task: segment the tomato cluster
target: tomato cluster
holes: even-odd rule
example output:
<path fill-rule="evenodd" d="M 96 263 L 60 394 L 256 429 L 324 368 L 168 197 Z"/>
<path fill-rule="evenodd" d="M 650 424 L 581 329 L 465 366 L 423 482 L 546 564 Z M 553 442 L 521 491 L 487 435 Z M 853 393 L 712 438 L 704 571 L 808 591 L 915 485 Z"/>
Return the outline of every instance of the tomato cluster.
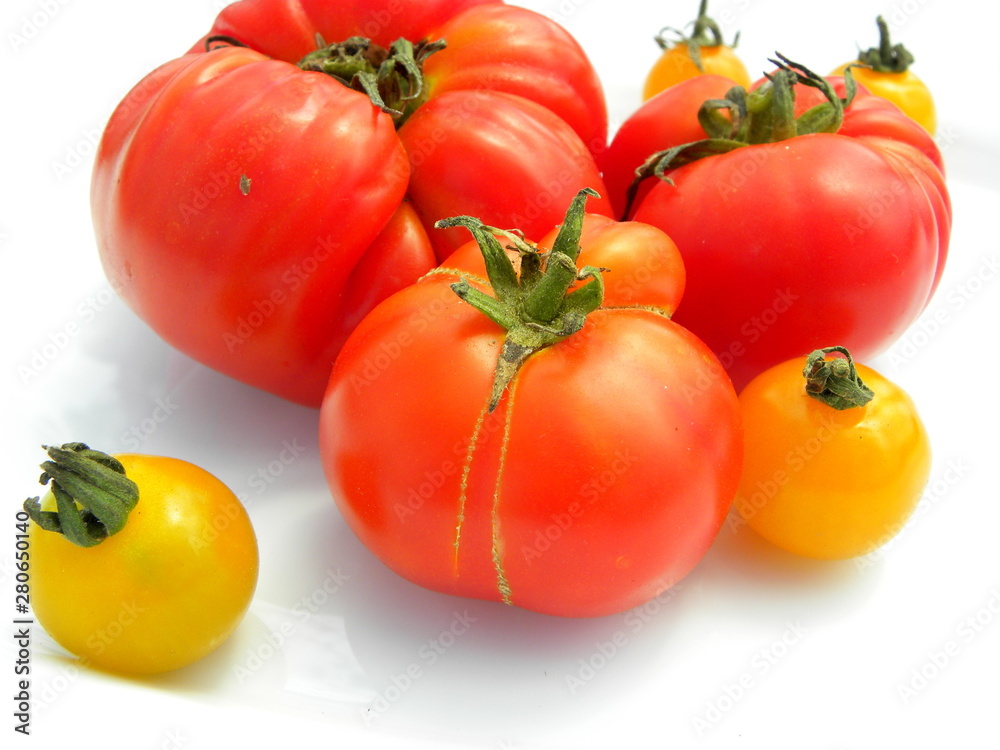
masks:
<path fill-rule="evenodd" d="M 210 367 L 290 400 L 318 408 L 322 465 L 342 517 L 362 542 L 392 570 L 424 587 L 567 617 L 623 612 L 657 596 L 690 572 L 710 547 L 731 508 L 762 536 L 795 553 L 828 559 L 866 554 L 906 521 L 926 481 L 930 458 L 927 435 L 908 396 L 863 363 L 886 349 L 925 309 L 941 278 L 948 250 L 952 211 L 928 97 L 907 77 L 912 55 L 891 42 L 880 18 L 881 45 L 825 78 L 777 53 L 769 73 L 753 84 L 702 2 L 691 32 L 657 37 L 664 51 L 645 83 L 644 101 L 609 140 L 602 85 L 582 48 L 561 26 L 541 15 L 495 0 L 238 0 L 188 52 L 152 71 L 113 112 L 96 156 L 91 195 L 98 250 L 116 291 L 165 340 Z M 127 672 L 163 671 L 197 659 L 226 639 L 248 606 L 257 576 L 256 540 L 241 505 L 216 479 L 187 464 L 157 457 L 107 456 L 73 443 L 49 454 L 54 493 L 24 506 L 33 519 L 37 614 L 58 641 L 102 667 Z M 121 615 L 112 605 L 131 599 L 154 613 L 108 644 L 88 638 Z M 191 545 L 205 550 L 185 569 L 216 583 L 198 587 L 171 572 Z M 208 542 L 204 531 L 223 515 L 229 522 Z"/>
<path fill-rule="evenodd" d="M 557 222 L 570 198 L 584 186 L 604 191 L 593 155 L 606 141 L 607 117 L 602 88 L 582 48 L 566 31 L 542 15 L 491 0 L 355 3 L 320 0 L 242 0 L 223 9 L 210 32 L 185 55 L 156 69 L 116 108 L 101 140 L 92 183 L 93 217 L 103 266 L 124 300 L 165 339 L 190 356 L 240 380 L 304 404 L 318 406 L 336 354 L 351 329 L 377 303 L 431 269 L 464 240 L 458 231 L 431 231 L 436 220 L 467 212 L 494 223 L 541 234 Z M 610 214 L 610 204 L 599 198 L 591 210 Z"/>

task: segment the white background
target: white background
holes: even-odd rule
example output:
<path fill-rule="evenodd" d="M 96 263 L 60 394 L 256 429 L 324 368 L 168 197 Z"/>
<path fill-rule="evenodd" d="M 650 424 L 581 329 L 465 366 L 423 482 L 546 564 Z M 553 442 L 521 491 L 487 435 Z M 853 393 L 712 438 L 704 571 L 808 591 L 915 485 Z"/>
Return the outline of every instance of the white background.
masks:
<path fill-rule="evenodd" d="M 115 0 L 5 0 L 0 18 L 3 110 L 0 173 L 0 254 L 3 260 L 3 508 L 0 520 L 1 618 L 13 620 L 14 513 L 25 496 L 36 494 L 40 444 L 82 440 L 109 451 L 135 449 L 185 458 L 208 468 L 245 498 L 261 543 L 261 579 L 250 613 L 229 644 L 196 666 L 157 678 L 129 681 L 80 669 L 36 628 L 32 648 L 33 737 L 20 743 L 52 748 L 87 734 L 114 748 L 193 748 L 321 741 L 327 747 L 615 748 L 719 747 L 824 748 L 995 746 L 1000 658 L 1000 587 L 997 418 L 998 216 L 997 63 L 990 40 L 1000 21 L 995 5 L 961 0 L 907 0 L 810 4 L 789 0 L 717 0 L 711 6 L 729 38 L 741 28 L 740 55 L 755 74 L 775 49 L 824 73 L 876 41 L 875 14 L 882 12 L 918 59 L 914 68 L 935 93 L 954 209 L 953 251 L 942 284 L 926 315 L 889 353 L 870 363 L 911 392 L 935 445 L 931 480 L 917 513 L 901 535 L 875 557 L 838 563 L 810 562 L 773 550 L 745 529 L 725 528 L 702 564 L 669 595 L 627 615 L 570 621 L 427 592 L 396 578 L 355 541 L 335 510 L 319 469 L 313 412 L 228 380 L 168 348 L 114 297 L 99 268 L 90 222 L 88 189 L 94 142 L 118 100 L 153 67 L 183 52 L 208 29 L 221 2 L 182 0 L 160 5 Z M 524 4 L 560 20 L 580 39 L 605 82 L 614 125 L 636 108 L 643 76 L 659 52 L 651 37 L 662 26 L 683 24 L 695 13 L 696 0 L 677 3 L 535 0 Z M 12 637 L 0 648 L 0 696 L 14 695 Z M 12 700 L 0 708 L 0 730 L 9 735 L 14 724 Z"/>

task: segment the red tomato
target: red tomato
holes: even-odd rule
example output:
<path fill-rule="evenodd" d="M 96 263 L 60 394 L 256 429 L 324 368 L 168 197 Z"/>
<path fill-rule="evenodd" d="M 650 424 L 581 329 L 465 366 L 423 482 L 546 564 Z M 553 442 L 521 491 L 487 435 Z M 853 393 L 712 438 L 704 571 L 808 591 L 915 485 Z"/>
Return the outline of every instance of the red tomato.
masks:
<path fill-rule="evenodd" d="M 724 98 L 729 90 L 738 83 L 720 75 L 703 74 L 678 83 L 648 100 L 619 127 L 605 152 L 598 157 L 607 190 L 616 216 L 623 217 L 628 189 L 635 178 L 635 170 L 651 156 L 671 146 L 699 141 L 707 137 L 698 119 L 698 111 L 706 100 Z M 652 186 L 652 180 L 647 180 L 640 186 L 639 195 L 644 195 Z"/>
<path fill-rule="evenodd" d="M 722 361 L 738 389 L 764 369 L 837 339 L 860 358 L 872 358 L 891 344 L 924 309 L 940 278 L 947 252 L 951 209 L 938 151 L 928 133 L 890 104 L 861 90 L 846 109 L 835 132 L 807 132 L 837 108 L 828 101 L 820 111 L 812 107 L 826 96 L 800 84 L 795 89 L 796 129 L 779 141 L 741 144 L 728 118 L 718 125 L 723 134 L 687 150 L 688 162 L 666 172 L 673 184 L 657 180 L 639 196 L 633 216 L 668 233 L 680 248 L 688 274 L 688 290 L 675 318 L 707 343 Z M 638 151 L 655 140 L 655 133 L 626 131 L 626 137 L 641 138 L 643 146 L 627 143 L 610 147 L 622 153 Z M 695 115 L 689 107 L 676 111 L 681 123 L 660 129 L 666 135 L 689 128 Z M 663 151 L 684 144 L 662 139 L 657 147 Z M 745 122 L 739 128 L 743 134 L 755 127 Z M 755 97 L 774 93 L 759 87 Z M 770 134 L 771 122 L 759 130 Z M 833 82 L 844 92 L 843 80 Z"/>
<path fill-rule="evenodd" d="M 739 478 L 742 444 L 736 396 L 718 361 L 700 341 L 668 318 L 683 289 L 682 267 L 673 242 L 653 227 L 587 216 L 579 243 L 581 264 L 607 265 L 605 297 L 576 330 L 529 354 L 489 408 L 500 357 L 517 335 L 458 297 L 451 285 L 465 278 L 471 290 L 492 294 L 477 247 L 464 246 L 438 270 L 384 301 L 354 331 L 337 360 L 321 412 L 321 453 L 330 488 L 348 524 L 375 555 L 404 578 L 435 591 L 502 602 L 546 613 L 565 616 L 597 616 L 626 610 L 659 594 L 688 573 L 708 549 L 727 513 Z M 518 281 L 506 257 L 508 281 L 521 291 L 540 288 L 528 280 L 525 263 L 538 261 L 537 252 L 527 252 Z M 593 291 L 596 279 L 576 282 L 570 295 Z M 558 316 L 539 330 L 566 329 Z M 538 245 L 543 250 L 557 245 L 552 234 Z"/>
<path fill-rule="evenodd" d="M 578 44 L 556 23 L 524 9 L 470 0 L 403 1 L 364 3 L 305 0 L 241 0 L 222 10 L 210 34 L 188 54 L 159 68 L 135 87 L 112 115 L 97 154 L 91 194 L 98 245 L 105 271 L 124 300 L 166 340 L 189 356 L 233 377 L 300 403 L 318 406 L 336 353 L 352 328 L 377 302 L 420 277 L 456 247 L 452 232 L 427 232 L 439 218 L 473 212 L 496 224 L 542 233 L 561 218 L 561 206 L 583 186 L 603 187 L 590 150 L 603 147 L 607 114 L 597 77 Z M 396 94 L 386 105 L 403 113 L 394 119 L 364 94 L 319 71 L 295 65 L 308 54 L 314 68 L 333 64 L 316 58 L 316 35 L 336 43 L 360 33 L 387 47 L 398 38 L 446 40 L 448 47 L 426 58 L 417 50 L 426 78 L 389 77 L 382 94 Z M 600 200 L 592 210 L 610 213 L 610 204 Z M 365 65 L 382 52 L 369 46 Z M 532 160 L 524 159 L 524 142 L 535 150 Z"/>

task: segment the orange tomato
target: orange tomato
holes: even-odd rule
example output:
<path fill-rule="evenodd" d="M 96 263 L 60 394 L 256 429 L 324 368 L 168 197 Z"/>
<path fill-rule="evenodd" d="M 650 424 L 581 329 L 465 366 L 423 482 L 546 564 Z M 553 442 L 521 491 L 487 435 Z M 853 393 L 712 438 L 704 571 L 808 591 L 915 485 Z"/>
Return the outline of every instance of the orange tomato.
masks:
<path fill-rule="evenodd" d="M 666 49 L 654 64 L 646 79 L 643 90 L 643 99 L 647 100 L 666 89 L 685 80 L 704 74 L 720 75 L 731 79 L 745 88 L 749 88 L 751 82 L 747 69 L 731 47 L 723 44 L 698 48 L 700 64 L 693 57 L 688 43 L 680 42 Z"/>
<path fill-rule="evenodd" d="M 739 397 L 745 432 L 744 468 L 734 507 L 754 530 L 775 545 L 799 555 L 823 559 L 845 559 L 869 553 L 897 534 L 915 509 L 929 475 L 931 454 L 928 436 L 910 397 L 896 385 L 865 365 L 850 365 L 874 395 L 866 404 L 838 409 L 808 395 L 803 378 L 804 358 L 796 358 L 769 369 L 750 382 Z M 844 358 L 826 361 L 824 367 L 835 361 L 844 368 Z"/>
<path fill-rule="evenodd" d="M 643 99 L 647 100 L 664 90 L 680 82 L 705 74 L 721 75 L 731 79 L 744 88 L 749 88 L 751 82 L 747 70 L 734 51 L 739 34 L 731 45 L 725 44 L 718 24 L 707 15 L 707 0 L 701 0 L 698 15 L 692 25 L 690 36 L 677 29 L 665 28 L 654 38 L 663 51 L 648 73 L 643 90 Z M 669 40 L 664 35 L 668 30 L 677 34 L 675 39 Z"/>

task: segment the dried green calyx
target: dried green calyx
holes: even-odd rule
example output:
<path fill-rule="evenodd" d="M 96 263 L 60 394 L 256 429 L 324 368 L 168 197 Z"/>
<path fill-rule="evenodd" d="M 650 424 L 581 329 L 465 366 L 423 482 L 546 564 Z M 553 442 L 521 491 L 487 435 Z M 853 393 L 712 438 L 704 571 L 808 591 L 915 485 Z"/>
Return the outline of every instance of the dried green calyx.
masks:
<path fill-rule="evenodd" d="M 807 358 L 803 373 L 806 380 L 805 390 L 808 395 L 837 410 L 843 410 L 863 406 L 874 398 L 874 393 L 858 376 L 853 360 L 847 349 L 841 346 L 836 346 L 813 351 Z M 840 353 L 843 357 L 826 358 L 832 353 Z"/>
<path fill-rule="evenodd" d="M 39 497 L 26 499 L 23 507 L 32 519 L 45 530 L 63 534 L 70 542 L 85 547 L 94 546 L 124 528 L 129 514 L 139 500 L 138 486 L 125 475 L 125 468 L 116 458 L 92 449 L 82 443 L 68 443 L 59 447 L 43 446 L 50 459 L 40 464 L 43 471 L 39 481 L 44 485 L 48 485 L 56 501 L 56 511 L 42 511 Z"/>

